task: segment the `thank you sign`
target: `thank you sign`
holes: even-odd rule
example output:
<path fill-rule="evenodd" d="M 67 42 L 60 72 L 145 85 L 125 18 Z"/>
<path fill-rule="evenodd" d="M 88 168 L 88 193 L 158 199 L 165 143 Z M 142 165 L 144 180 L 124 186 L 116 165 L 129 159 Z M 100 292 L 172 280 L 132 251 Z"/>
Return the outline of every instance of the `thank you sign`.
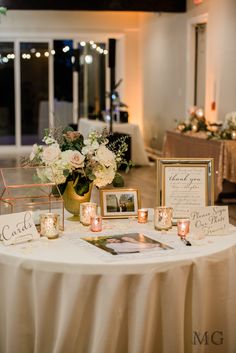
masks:
<path fill-rule="evenodd" d="M 219 234 L 224 235 L 227 231 L 229 227 L 229 223 L 228 206 L 209 206 L 207 207 L 195 208 L 191 208 L 189 211 L 190 225 L 190 229 L 191 233 L 196 234 L 211 235 L 215 235 Z"/>
<path fill-rule="evenodd" d="M 23 212 L 5 215 L 0 215 L 0 238 L 6 246 L 7 245 L 15 244 L 17 243 L 29 241 L 34 239 L 38 239 L 40 236 L 35 226 L 31 211 L 26 211 L 28 212 Z"/>

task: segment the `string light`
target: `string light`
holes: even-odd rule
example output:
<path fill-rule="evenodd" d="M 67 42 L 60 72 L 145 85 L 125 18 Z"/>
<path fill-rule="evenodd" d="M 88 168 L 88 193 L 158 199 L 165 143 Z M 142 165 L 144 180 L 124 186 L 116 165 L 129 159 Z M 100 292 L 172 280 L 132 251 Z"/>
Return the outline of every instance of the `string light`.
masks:
<path fill-rule="evenodd" d="M 32 54 L 27 53 L 22 53 L 21 55 L 22 59 L 31 59 L 31 54 L 35 55 L 36 58 L 40 58 L 42 55 L 47 58 L 51 55 L 55 55 L 57 52 L 53 49 L 49 51 L 45 51 L 44 53 L 41 53 L 34 48 L 30 48 L 30 53 Z M 98 45 L 92 40 L 91 40 L 87 43 L 84 41 L 80 41 L 80 46 L 84 47 L 88 44 L 90 45 L 92 49 L 101 54 L 106 55 L 108 54 L 108 50 L 102 48 Z M 15 58 L 15 54 L 13 53 L 9 53 L 4 56 L 0 55 L 1 63 L 8 63 L 8 61 L 12 59 L 13 61 Z M 84 60 L 87 64 L 91 64 L 93 62 L 93 58 L 92 55 L 85 55 Z M 63 53 L 69 52 L 71 48 L 67 45 L 62 48 Z M 75 57 L 71 55 L 71 59 L 72 65 L 75 61 Z"/>
<path fill-rule="evenodd" d="M 66 46 L 62 49 L 64 53 L 68 52 L 70 49 L 70 47 L 68 46 Z"/>

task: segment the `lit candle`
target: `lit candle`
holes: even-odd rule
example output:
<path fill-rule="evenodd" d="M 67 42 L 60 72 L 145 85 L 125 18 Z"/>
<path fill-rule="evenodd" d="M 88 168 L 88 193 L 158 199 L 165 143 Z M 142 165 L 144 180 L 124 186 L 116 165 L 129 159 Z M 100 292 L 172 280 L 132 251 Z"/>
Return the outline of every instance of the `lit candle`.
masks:
<path fill-rule="evenodd" d="M 232 130 L 231 133 L 231 138 L 232 140 L 236 140 L 236 130 Z"/>
<path fill-rule="evenodd" d="M 96 203 L 88 202 L 84 202 L 86 203 L 81 203 L 80 208 L 80 221 L 83 225 L 87 226 L 91 224 L 91 217 L 95 216 L 97 212 L 97 205 Z"/>
<path fill-rule="evenodd" d="M 188 219 L 179 219 L 177 222 L 177 230 L 178 234 L 181 238 L 183 237 L 187 237 L 185 236 L 189 233 L 190 225 L 190 220 Z"/>
<path fill-rule="evenodd" d="M 192 132 L 197 132 L 198 130 L 198 124 L 192 124 L 191 128 Z"/>
<path fill-rule="evenodd" d="M 94 215 L 96 216 L 92 216 L 91 219 L 91 231 L 96 232 L 100 232 L 102 229 L 102 217 L 98 215 Z"/>
<path fill-rule="evenodd" d="M 173 209 L 170 207 L 156 207 L 154 210 L 154 226 L 156 230 L 168 230 L 172 228 L 172 221 Z"/>
<path fill-rule="evenodd" d="M 59 215 L 54 213 L 44 213 L 46 214 L 41 214 L 40 219 L 40 234 L 43 236 L 45 236 L 50 239 L 54 239 L 58 237 L 59 235 Z"/>
<path fill-rule="evenodd" d="M 138 209 L 138 223 L 147 223 L 148 219 L 148 210 L 146 209 Z"/>

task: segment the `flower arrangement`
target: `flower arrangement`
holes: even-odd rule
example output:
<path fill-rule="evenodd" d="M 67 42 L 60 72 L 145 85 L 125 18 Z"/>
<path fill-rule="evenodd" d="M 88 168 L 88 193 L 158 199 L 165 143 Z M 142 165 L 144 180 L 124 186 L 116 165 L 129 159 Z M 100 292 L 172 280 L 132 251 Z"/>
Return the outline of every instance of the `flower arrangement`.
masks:
<path fill-rule="evenodd" d="M 203 109 L 195 107 L 190 108 L 189 111 L 189 117 L 187 120 L 178 122 L 177 127 L 177 129 L 181 132 L 193 131 L 194 132 L 203 131 L 207 131 L 207 128 L 208 124 L 205 118 Z"/>
<path fill-rule="evenodd" d="M 236 140 L 236 112 L 227 113 L 225 117 L 224 123 L 220 122 L 210 123 L 205 119 L 203 111 L 204 110 L 193 107 L 190 111 L 190 118 L 183 122 L 184 121 L 177 122 L 177 130 L 184 133 L 185 132 L 190 131 L 194 132 L 203 131 L 205 132 L 208 139 L 213 139 L 217 140 L 221 139 L 226 140 Z"/>
<path fill-rule="evenodd" d="M 115 181 L 119 184 L 115 186 L 123 186 L 123 181 L 118 171 L 120 164 L 126 164 L 127 172 L 131 163 L 124 160 L 124 155 L 128 147 L 125 141 L 125 136 L 110 144 L 108 135 L 105 130 L 101 133 L 95 132 L 90 133 L 87 140 L 78 132 L 69 127 L 64 129 L 60 128 L 46 129 L 43 141 L 46 145 L 33 145 L 33 149 L 29 157 L 24 163 L 25 165 L 44 166 L 49 166 L 52 168 L 45 168 L 38 176 L 45 182 L 50 182 L 55 181 L 58 185 L 62 194 L 64 193 L 68 181 L 73 181 L 73 185 L 74 189 L 78 195 L 82 196 L 89 191 L 89 187 L 92 182 L 98 188 L 103 187 Z"/>

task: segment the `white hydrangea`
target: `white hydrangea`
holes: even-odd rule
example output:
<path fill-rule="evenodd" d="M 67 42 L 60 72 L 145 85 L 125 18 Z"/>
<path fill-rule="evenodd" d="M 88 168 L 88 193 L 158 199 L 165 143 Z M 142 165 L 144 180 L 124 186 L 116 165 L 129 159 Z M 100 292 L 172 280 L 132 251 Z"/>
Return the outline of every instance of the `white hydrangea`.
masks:
<path fill-rule="evenodd" d="M 98 161 L 101 164 L 107 167 L 113 166 L 113 168 L 116 163 L 115 158 L 115 154 L 111 151 L 104 145 L 100 145 L 98 149 L 97 150 L 96 155 L 94 158 L 94 160 Z"/>
<path fill-rule="evenodd" d="M 94 185 L 100 188 L 112 183 L 113 180 L 115 176 L 116 170 L 113 166 L 107 168 L 104 166 L 100 165 L 94 172 L 94 174 L 96 178 L 94 181 Z"/>
<path fill-rule="evenodd" d="M 88 139 L 84 140 L 84 142 L 85 146 L 82 149 L 82 153 L 83 155 L 92 154 L 90 155 L 94 154 L 94 153 L 99 147 L 99 143 L 97 141 L 93 141 L 89 139 Z"/>
<path fill-rule="evenodd" d="M 42 141 L 47 145 L 50 145 L 58 143 L 57 142 L 55 139 L 50 136 L 45 136 Z"/>

